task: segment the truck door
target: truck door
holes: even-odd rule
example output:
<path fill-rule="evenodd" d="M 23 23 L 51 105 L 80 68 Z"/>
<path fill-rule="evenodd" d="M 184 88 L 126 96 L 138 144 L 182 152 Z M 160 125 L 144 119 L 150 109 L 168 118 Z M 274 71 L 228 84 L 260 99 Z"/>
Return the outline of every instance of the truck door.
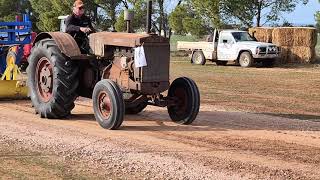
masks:
<path fill-rule="evenodd" d="M 235 50 L 234 45 L 235 47 L 235 41 L 231 33 L 221 32 L 220 35 L 218 43 L 217 52 L 218 60 L 227 61 L 235 60 L 234 57 Z"/>

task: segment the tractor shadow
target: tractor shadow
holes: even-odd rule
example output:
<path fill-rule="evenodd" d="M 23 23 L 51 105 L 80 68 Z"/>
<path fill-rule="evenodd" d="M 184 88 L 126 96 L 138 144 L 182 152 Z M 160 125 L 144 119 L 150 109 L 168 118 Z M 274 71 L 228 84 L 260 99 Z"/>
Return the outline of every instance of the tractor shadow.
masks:
<path fill-rule="evenodd" d="M 320 116 L 309 115 L 289 114 L 256 113 L 232 112 L 208 111 L 201 111 L 195 121 L 190 125 L 180 125 L 172 122 L 167 112 L 168 111 L 144 111 L 137 115 L 125 115 L 124 122 L 120 130 L 129 131 L 217 131 L 240 130 L 263 130 L 278 131 L 282 130 L 295 131 L 320 131 Z M 95 121 L 95 118 L 93 114 L 75 114 L 70 116 L 69 120 L 80 121 Z"/>

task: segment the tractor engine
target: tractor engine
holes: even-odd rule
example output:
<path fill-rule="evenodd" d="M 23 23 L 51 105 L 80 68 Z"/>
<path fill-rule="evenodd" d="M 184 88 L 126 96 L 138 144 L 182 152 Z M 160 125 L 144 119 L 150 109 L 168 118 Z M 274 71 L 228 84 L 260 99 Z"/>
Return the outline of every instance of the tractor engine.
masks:
<path fill-rule="evenodd" d="M 90 48 L 95 56 L 102 61 L 107 61 L 111 63 L 103 69 L 102 75 L 102 79 L 110 79 L 116 82 L 121 88 L 123 92 L 132 93 L 138 93 L 142 95 L 146 95 L 162 93 L 168 89 L 170 84 L 169 81 L 170 46 L 167 39 L 154 35 L 147 35 L 123 33 L 118 33 L 102 32 L 100 33 L 95 33 L 90 36 Z M 136 67 L 135 52 L 139 46 L 143 47 L 146 63 L 143 67 Z"/>

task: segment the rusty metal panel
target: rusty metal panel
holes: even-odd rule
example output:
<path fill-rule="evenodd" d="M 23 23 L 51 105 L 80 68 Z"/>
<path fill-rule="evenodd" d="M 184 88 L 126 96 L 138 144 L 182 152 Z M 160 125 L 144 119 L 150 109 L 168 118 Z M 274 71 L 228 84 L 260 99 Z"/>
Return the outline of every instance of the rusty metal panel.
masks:
<path fill-rule="evenodd" d="M 64 54 L 69 57 L 80 56 L 81 54 L 81 52 L 76 42 L 72 36 L 66 33 L 58 32 L 51 32 L 47 33 L 40 33 L 35 40 L 35 43 L 43 39 L 50 38 L 54 39 L 54 40 L 61 51 Z"/>
<path fill-rule="evenodd" d="M 169 43 L 145 43 L 143 47 L 144 47 L 145 54 L 147 62 L 147 66 L 139 68 L 135 68 L 135 74 L 134 72 L 135 79 L 140 79 L 140 82 L 165 82 L 169 81 L 170 61 L 170 47 Z"/>
<path fill-rule="evenodd" d="M 169 42 L 168 39 L 160 36 L 155 35 L 143 34 L 124 33 L 110 32 L 97 32 L 99 33 L 94 33 L 90 35 L 89 41 L 90 47 L 95 55 L 103 57 L 107 54 L 104 52 L 108 50 L 105 49 L 111 46 L 126 47 L 135 47 L 143 45 L 145 43 L 158 43 Z"/>

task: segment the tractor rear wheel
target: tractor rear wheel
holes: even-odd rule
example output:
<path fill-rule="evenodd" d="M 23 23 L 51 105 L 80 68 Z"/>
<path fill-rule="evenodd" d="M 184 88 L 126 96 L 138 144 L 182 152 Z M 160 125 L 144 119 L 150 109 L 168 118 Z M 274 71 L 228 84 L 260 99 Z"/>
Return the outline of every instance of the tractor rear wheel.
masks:
<path fill-rule="evenodd" d="M 181 77 L 173 81 L 168 91 L 168 97 L 175 100 L 175 103 L 172 105 L 168 105 L 168 111 L 169 115 L 172 120 L 173 121 L 180 124 L 190 124 L 194 121 L 198 114 L 200 106 L 200 94 L 198 88 L 196 84 L 193 80 L 190 79 L 185 77 Z"/>
<path fill-rule="evenodd" d="M 76 91 L 79 83 L 77 75 L 78 73 L 78 66 L 61 53 L 54 40 L 50 39 L 44 39 L 37 43 L 33 49 L 31 54 L 28 59 L 29 65 L 27 69 L 28 77 L 28 87 L 32 103 L 37 113 L 39 113 L 42 118 L 47 118 L 52 119 L 63 118 L 69 115 L 74 106 L 74 102 L 77 96 Z"/>
<path fill-rule="evenodd" d="M 122 92 L 117 84 L 111 80 L 105 79 L 106 80 L 102 80 L 96 84 L 94 89 L 92 98 L 93 100 L 93 106 L 95 118 L 101 127 L 112 130 L 118 129 L 121 125 L 123 121 L 125 112 L 125 107 Z"/>

